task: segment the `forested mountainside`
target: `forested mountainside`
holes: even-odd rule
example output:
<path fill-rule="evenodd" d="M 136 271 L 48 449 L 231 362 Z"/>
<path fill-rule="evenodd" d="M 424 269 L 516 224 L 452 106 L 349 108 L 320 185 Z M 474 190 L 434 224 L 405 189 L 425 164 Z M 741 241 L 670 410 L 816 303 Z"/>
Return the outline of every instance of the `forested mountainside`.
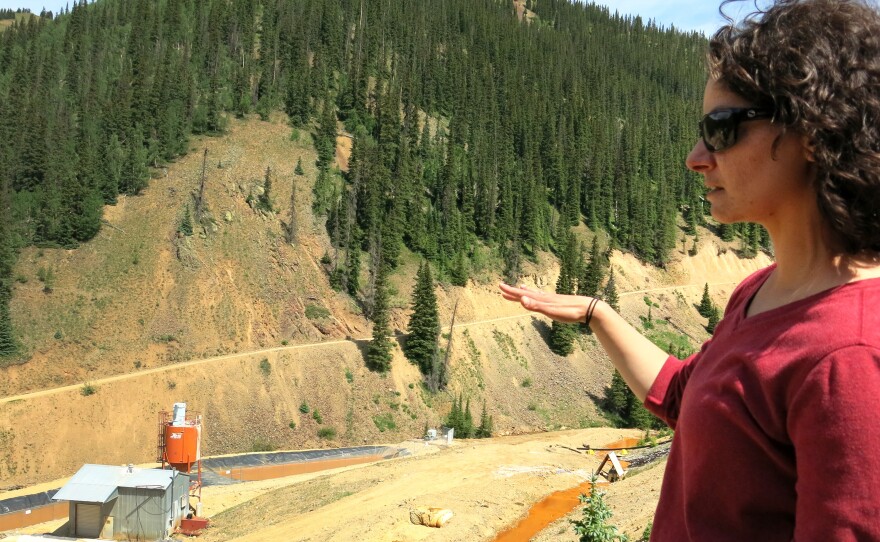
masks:
<path fill-rule="evenodd" d="M 702 57 L 706 38 L 611 14 L 604 8 L 561 0 L 530 1 L 525 4 L 537 17 L 520 20 L 512 2 L 495 0 L 99 0 L 90 4 L 83 0 L 57 16 L 25 19 L 0 34 L 0 261 L 0 354 L 16 350 L 8 310 L 16 249 L 30 245 L 74 248 L 100 231 L 103 205 L 113 204 L 119 194 L 137 194 L 148 184 L 151 172 L 187 152 L 191 134 L 222 134 L 227 117 L 285 111 L 295 131 L 312 131 L 318 152 L 315 211 L 324 214 L 337 255 L 331 265 L 334 285 L 357 292 L 362 250 L 394 267 L 403 245 L 434 263 L 444 281 L 465 282 L 474 246 L 483 242 L 505 258 L 508 276 L 516 274 L 520 258 L 566 245 L 570 227 L 583 221 L 593 230 L 607 230 L 613 245 L 662 266 L 673 246 L 679 212 L 690 226 L 704 222 L 701 182 L 684 168 L 682 160 L 693 143 L 704 80 Z M 332 168 L 336 134 L 342 125 L 354 138 L 349 171 Z M 767 241 L 757 227 L 735 228 L 752 250 Z"/>

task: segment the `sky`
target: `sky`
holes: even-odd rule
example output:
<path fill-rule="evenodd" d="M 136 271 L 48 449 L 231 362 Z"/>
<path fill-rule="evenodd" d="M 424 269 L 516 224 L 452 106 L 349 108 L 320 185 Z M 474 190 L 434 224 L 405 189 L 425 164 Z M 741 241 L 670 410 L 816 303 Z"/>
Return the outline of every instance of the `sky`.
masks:
<path fill-rule="evenodd" d="M 701 32 L 709 36 L 725 22 L 717 11 L 720 1 L 704 0 L 593 0 L 594 3 L 608 7 L 611 13 L 618 12 L 622 15 L 640 15 L 644 21 L 654 19 L 657 24 L 667 28 L 673 25 L 680 30 Z M 742 3 L 752 5 L 751 1 Z"/>
<path fill-rule="evenodd" d="M 668 28 L 672 25 L 681 30 L 702 32 L 709 36 L 723 23 L 718 11 L 719 0 L 592 0 L 598 4 L 607 6 L 611 12 L 617 11 L 621 14 L 639 15 L 645 20 L 653 18 L 657 24 Z M 39 13 L 44 7 L 56 13 L 64 6 L 69 5 L 68 0 L 0 0 L 0 8 L 28 8 L 34 13 Z M 752 5 L 752 2 L 742 2 L 743 5 Z"/>

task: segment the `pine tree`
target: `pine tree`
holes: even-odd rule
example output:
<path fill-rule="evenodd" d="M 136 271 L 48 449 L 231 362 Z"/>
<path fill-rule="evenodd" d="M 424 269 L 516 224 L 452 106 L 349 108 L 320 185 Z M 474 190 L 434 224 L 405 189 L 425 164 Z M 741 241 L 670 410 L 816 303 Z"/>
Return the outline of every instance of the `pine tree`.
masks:
<path fill-rule="evenodd" d="M 265 173 L 262 193 L 258 195 L 257 206 L 258 209 L 266 212 L 272 212 L 273 210 L 270 191 L 272 186 L 271 170 L 268 166 Z"/>
<path fill-rule="evenodd" d="M 15 355 L 18 351 L 18 347 L 13 335 L 13 329 L 9 309 L 9 299 L 10 295 L 3 291 L 0 295 L 0 357 L 7 357 Z"/>
<path fill-rule="evenodd" d="M 714 306 L 714 305 L 709 295 L 708 284 L 709 283 L 705 283 L 704 290 L 701 301 L 698 308 L 698 312 L 702 317 L 708 318 L 711 316 Z"/>
<path fill-rule="evenodd" d="M 721 318 L 720 312 L 717 306 L 713 305 L 710 315 L 708 317 L 708 323 L 706 327 L 707 333 L 714 334 L 715 329 Z"/>
<path fill-rule="evenodd" d="M 605 408 L 625 421 L 628 416 L 629 394 L 632 393 L 623 379 L 619 372 L 615 369 L 613 373 L 611 385 L 606 391 Z"/>
<path fill-rule="evenodd" d="M 581 278 L 578 282 L 578 294 L 586 296 L 595 297 L 598 295 L 600 286 L 603 279 L 603 258 L 599 250 L 598 240 L 598 236 L 594 235 L 591 248 L 589 263 L 584 269 Z"/>
<path fill-rule="evenodd" d="M 454 429 L 455 433 L 460 433 L 460 430 L 464 416 L 461 404 L 461 394 L 457 397 L 454 397 L 451 409 L 445 421 L 446 426 Z"/>
<path fill-rule="evenodd" d="M 521 246 L 518 237 L 506 247 L 504 258 L 504 269 L 503 274 L 505 283 L 512 285 L 518 284 L 522 271 L 522 261 Z"/>
<path fill-rule="evenodd" d="M 409 321 L 408 330 L 408 336 L 405 343 L 404 353 L 410 361 L 418 365 L 423 375 L 430 374 L 434 360 L 438 353 L 438 338 L 440 331 L 439 314 L 433 281 L 431 276 L 430 265 L 424 261 L 420 266 L 416 278 L 416 284 L 413 291 L 412 314 Z"/>
<path fill-rule="evenodd" d="M 0 217 L 0 357 L 14 356 L 18 351 L 18 345 L 14 338 L 12 322 L 9 311 L 9 304 L 11 296 L 12 272 L 16 257 L 12 235 L 6 217 Z M 6 210 L 7 205 L 4 196 L 6 191 L 4 189 L 0 195 L 0 209 Z"/>
<path fill-rule="evenodd" d="M 329 95 L 324 101 L 324 109 L 321 118 L 321 122 L 316 136 L 315 143 L 318 153 L 317 167 L 322 170 L 329 169 L 333 163 L 335 157 L 336 147 L 336 137 L 337 129 L 336 124 L 335 103 L 329 99 Z"/>
<path fill-rule="evenodd" d="M 616 286 L 616 281 L 614 277 L 613 267 L 610 272 L 608 281 L 604 289 L 603 296 L 606 303 L 613 309 L 619 312 L 619 298 Z"/>
<path fill-rule="evenodd" d="M 575 236 L 569 232 L 566 236 L 560 258 L 560 274 L 557 280 L 556 293 L 565 294 L 574 294 L 576 275 L 576 252 L 577 246 Z M 577 334 L 578 325 L 553 321 L 549 339 L 550 349 L 559 356 L 567 356 L 573 351 L 575 338 Z"/>
<path fill-rule="evenodd" d="M 186 236 L 191 236 L 193 233 L 193 227 L 190 209 L 188 202 L 185 206 L 184 212 L 178 231 Z"/>
<path fill-rule="evenodd" d="M 493 428 L 493 418 L 488 414 L 486 402 L 484 399 L 482 412 L 480 420 L 480 424 L 475 434 L 475 438 L 488 438 L 492 436 Z"/>
<path fill-rule="evenodd" d="M 459 250 L 454 260 L 454 263 L 452 267 L 449 271 L 449 276 L 452 284 L 458 286 L 466 286 L 469 275 L 468 257 L 463 250 Z"/>
<path fill-rule="evenodd" d="M 473 435 L 475 430 L 470 405 L 470 397 L 466 403 L 465 408 L 463 412 L 463 418 L 461 426 L 461 438 L 471 438 Z"/>
<path fill-rule="evenodd" d="M 389 322 L 389 314 L 387 284 L 387 272 L 380 256 L 377 261 L 378 266 L 373 307 L 371 313 L 371 318 L 373 322 L 373 331 L 372 340 L 367 348 L 366 359 L 367 366 L 372 370 L 384 373 L 390 369 L 393 344 L 389 337 L 391 333 Z"/>

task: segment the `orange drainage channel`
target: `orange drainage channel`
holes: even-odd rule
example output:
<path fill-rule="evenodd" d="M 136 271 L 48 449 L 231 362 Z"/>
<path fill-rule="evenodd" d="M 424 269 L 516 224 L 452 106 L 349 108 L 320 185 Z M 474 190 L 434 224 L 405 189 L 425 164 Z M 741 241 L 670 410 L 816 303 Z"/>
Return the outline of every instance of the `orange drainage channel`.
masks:
<path fill-rule="evenodd" d="M 558 519 L 565 516 L 580 504 L 579 495 L 589 493 L 591 482 L 585 482 L 577 486 L 569 489 L 554 492 L 531 507 L 526 517 L 513 527 L 500 533 L 493 542 L 521 542 L 529 540 L 538 533 Z M 625 448 L 634 446 L 638 443 L 638 439 L 625 439 L 601 446 L 603 448 Z M 600 482 L 598 486 L 606 486 L 609 482 Z"/>
<path fill-rule="evenodd" d="M 255 481 L 271 479 L 300 474 L 309 473 L 359 464 L 379 461 L 385 458 L 382 454 L 358 457 L 296 463 L 234 468 L 225 470 L 217 473 L 228 478 L 245 481 Z"/>

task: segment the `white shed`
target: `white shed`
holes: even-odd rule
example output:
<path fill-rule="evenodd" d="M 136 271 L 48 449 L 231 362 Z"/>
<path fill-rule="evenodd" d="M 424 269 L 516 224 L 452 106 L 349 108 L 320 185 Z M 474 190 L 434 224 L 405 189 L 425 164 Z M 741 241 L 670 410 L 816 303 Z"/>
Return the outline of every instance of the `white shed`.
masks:
<path fill-rule="evenodd" d="M 189 506 L 189 475 L 173 470 L 151 469 L 87 464 L 82 467 L 65 486 L 54 495 L 53 501 L 69 501 L 69 534 L 76 537 L 97 538 L 124 538 L 140 540 L 154 540 L 167 538 L 179 525 L 181 518 L 186 516 Z"/>

